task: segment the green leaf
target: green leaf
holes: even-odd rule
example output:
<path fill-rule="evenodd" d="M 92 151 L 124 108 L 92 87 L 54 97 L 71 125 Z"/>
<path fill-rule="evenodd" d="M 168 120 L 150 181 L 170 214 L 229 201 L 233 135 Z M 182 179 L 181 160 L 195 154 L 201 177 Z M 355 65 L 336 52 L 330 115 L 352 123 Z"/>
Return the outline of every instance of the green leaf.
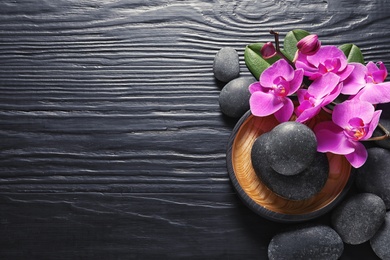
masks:
<path fill-rule="evenodd" d="M 295 29 L 295 30 L 288 32 L 284 40 L 283 47 L 284 47 L 284 51 L 283 52 L 287 58 L 291 61 L 294 59 L 297 49 L 298 50 L 296 46 L 299 41 L 310 34 L 310 33 L 304 30 L 299 29 Z"/>
<path fill-rule="evenodd" d="M 277 55 L 269 59 L 265 59 L 261 57 L 260 51 L 264 44 L 265 43 L 253 43 L 247 46 L 246 46 L 244 54 L 245 63 L 249 70 L 256 79 L 260 79 L 259 78 L 262 72 L 266 69 L 272 64 L 280 58 Z"/>
<path fill-rule="evenodd" d="M 339 47 L 339 49 L 341 49 L 343 51 L 347 58 L 348 62 L 355 62 L 364 64 L 364 58 L 362 53 L 360 49 L 356 45 L 352 44 L 344 44 Z"/>

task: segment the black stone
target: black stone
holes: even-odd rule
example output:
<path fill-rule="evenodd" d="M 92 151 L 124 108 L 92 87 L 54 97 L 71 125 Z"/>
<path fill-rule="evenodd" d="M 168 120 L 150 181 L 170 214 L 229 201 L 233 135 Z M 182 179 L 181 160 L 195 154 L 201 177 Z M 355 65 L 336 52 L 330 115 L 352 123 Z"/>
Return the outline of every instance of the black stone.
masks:
<path fill-rule="evenodd" d="M 251 77 L 241 77 L 232 80 L 224 86 L 220 93 L 219 98 L 219 103 L 221 111 L 226 115 L 230 117 L 237 118 L 241 117 L 246 112 L 250 109 L 249 100 L 251 95 L 248 88 L 251 83 L 255 82 L 255 78 Z"/>
<path fill-rule="evenodd" d="M 272 148 L 268 156 L 268 159 L 272 168 L 277 172 L 284 175 L 294 175 L 299 173 L 308 167 L 313 161 L 316 155 L 317 145 L 315 134 L 310 128 L 303 124 L 292 121 L 291 121 L 278 124 L 271 132 L 272 133 L 270 141 Z"/>
<path fill-rule="evenodd" d="M 385 204 L 387 209 L 390 209 L 390 151 L 383 148 L 374 147 L 368 149 L 368 156 L 367 160 L 364 165 L 357 169 L 356 180 L 356 185 L 360 191 L 365 192 L 373 193 L 377 195 L 382 198 Z"/>
<path fill-rule="evenodd" d="M 323 225 L 314 225 L 316 226 L 299 227 L 290 231 L 280 233 L 273 237 L 268 247 L 268 256 L 270 260 L 278 260 L 282 259 L 284 260 L 315 259 L 319 260 L 324 259 L 324 260 L 337 259 L 342 255 L 344 249 L 344 245 L 339 235 L 331 227 Z"/>
<path fill-rule="evenodd" d="M 376 195 L 371 193 L 360 193 L 348 198 L 335 208 L 331 215 L 331 220 L 333 228 L 335 229 L 345 243 L 355 245 L 364 243 L 373 237 L 384 221 L 386 213 L 385 205 L 382 199 Z"/>
<path fill-rule="evenodd" d="M 311 197 L 318 193 L 323 187 L 328 179 L 329 169 L 329 163 L 326 154 L 322 153 L 316 153 L 316 157 L 308 168 L 298 174 L 289 176 L 280 174 L 273 170 L 267 159 L 269 152 L 274 148 L 269 144 L 272 137 L 271 131 L 267 133 L 259 136 L 254 143 L 252 148 L 251 155 L 252 165 L 259 179 L 272 191 L 282 197 L 292 200 L 303 200 Z"/>
<path fill-rule="evenodd" d="M 386 215 L 384 223 L 382 225 L 375 235 L 370 240 L 370 244 L 372 248 L 376 255 L 382 259 L 390 259 L 390 210 Z"/>
<path fill-rule="evenodd" d="M 224 82 L 228 82 L 238 77 L 240 72 L 239 62 L 239 58 L 238 54 L 235 49 L 234 49 L 230 47 L 225 47 L 220 49 L 217 53 L 214 58 L 213 68 L 214 76 L 220 81 Z"/>

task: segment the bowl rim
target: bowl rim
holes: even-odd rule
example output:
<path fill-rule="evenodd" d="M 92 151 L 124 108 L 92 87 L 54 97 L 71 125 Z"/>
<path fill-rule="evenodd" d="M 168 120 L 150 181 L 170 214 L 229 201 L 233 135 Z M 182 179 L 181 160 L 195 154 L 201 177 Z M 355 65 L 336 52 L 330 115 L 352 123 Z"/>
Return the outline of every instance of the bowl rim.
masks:
<path fill-rule="evenodd" d="M 350 189 L 353 183 L 355 176 L 355 170 L 352 166 L 351 169 L 350 176 L 343 189 L 331 202 L 317 210 L 311 212 L 300 214 L 285 214 L 273 211 L 266 208 L 255 202 L 244 190 L 241 186 L 236 176 L 234 169 L 232 157 L 233 153 L 232 149 L 234 144 L 235 139 L 240 129 L 243 124 L 252 114 L 250 110 L 249 110 L 238 120 L 229 138 L 226 154 L 226 164 L 229 176 L 230 179 L 239 197 L 243 202 L 246 206 L 259 215 L 269 220 L 278 222 L 287 223 L 291 223 L 307 221 L 321 216 L 328 212 L 341 202 Z"/>

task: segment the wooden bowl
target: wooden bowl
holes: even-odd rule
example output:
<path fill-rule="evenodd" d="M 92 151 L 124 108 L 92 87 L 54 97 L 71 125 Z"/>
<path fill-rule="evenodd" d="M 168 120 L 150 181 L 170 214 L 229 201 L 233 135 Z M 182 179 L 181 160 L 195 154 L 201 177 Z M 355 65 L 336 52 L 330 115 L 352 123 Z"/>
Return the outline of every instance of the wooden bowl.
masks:
<path fill-rule="evenodd" d="M 270 220 L 281 222 L 300 222 L 312 219 L 320 216 L 326 213 L 330 210 L 339 202 L 340 202 L 352 185 L 354 176 L 350 163 L 346 160 L 344 156 L 327 153 L 330 168 L 328 180 L 321 191 L 309 199 L 297 201 L 289 200 L 279 196 L 266 187 L 257 176 L 252 166 L 251 159 L 251 150 L 254 142 L 258 136 L 273 129 L 279 123 L 273 116 L 263 117 L 258 117 L 254 116 L 248 111 L 238 122 L 235 127 L 229 140 L 227 155 L 227 166 L 230 178 L 239 196 L 248 207 L 258 214 Z M 307 125 L 312 128 L 320 121 L 329 120 L 329 115 L 325 112 L 320 114 L 308 122 Z"/>

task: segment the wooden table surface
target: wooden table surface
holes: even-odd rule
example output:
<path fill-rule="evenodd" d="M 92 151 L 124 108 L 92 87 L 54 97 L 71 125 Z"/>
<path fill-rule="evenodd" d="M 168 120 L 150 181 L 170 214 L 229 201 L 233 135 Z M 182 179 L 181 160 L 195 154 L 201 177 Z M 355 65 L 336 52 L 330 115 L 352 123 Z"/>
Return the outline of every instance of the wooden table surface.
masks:
<path fill-rule="evenodd" d="M 217 98 L 223 85 L 214 79 L 212 68 L 214 56 L 219 49 L 227 46 L 235 48 L 240 56 L 241 77 L 250 75 L 243 60 L 243 50 L 248 43 L 271 41 L 270 28 L 279 31 L 283 37 L 290 30 L 300 28 L 318 34 L 323 44 L 354 43 L 360 47 L 367 61 L 382 61 L 390 67 L 390 6 L 387 0 L 307 0 L 211 1 L 77 0 L 1 0 L 0 8 L 0 259 L 267 259 L 267 248 L 271 237 L 290 225 L 274 223 L 260 217 L 243 205 L 231 185 L 226 168 L 226 151 L 228 139 L 236 121 L 221 115 Z M 346 246 L 342 259 L 377 259 L 369 244 Z M 313 222 L 328 223 L 327 215 Z"/>

